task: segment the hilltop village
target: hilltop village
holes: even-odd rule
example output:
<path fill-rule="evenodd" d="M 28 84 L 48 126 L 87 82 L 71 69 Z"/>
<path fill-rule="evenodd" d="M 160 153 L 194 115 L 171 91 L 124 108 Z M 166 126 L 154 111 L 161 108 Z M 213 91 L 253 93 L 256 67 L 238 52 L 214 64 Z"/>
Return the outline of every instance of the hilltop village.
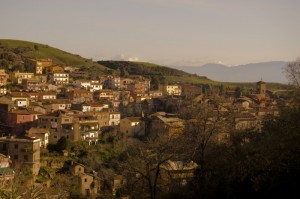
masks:
<path fill-rule="evenodd" d="M 37 59 L 25 57 L 23 61 L 26 70 L 9 72 L 1 68 L 0 73 L 0 178 L 2 189 L 12 193 L 12 188 L 5 188 L 11 182 L 19 187 L 19 193 L 29 194 L 28 190 L 47 192 L 49 198 L 85 198 L 129 198 L 139 194 L 135 187 L 141 187 L 139 191 L 146 197 L 155 198 L 159 190 L 174 190 L 174 187 L 185 187 L 204 162 L 203 156 L 208 143 L 229 144 L 233 133 L 246 131 L 260 133 L 265 116 L 278 116 L 280 108 L 290 104 L 281 91 L 270 91 L 266 82 L 258 81 L 254 87 L 248 90 L 242 90 L 237 87 L 206 86 L 188 83 L 176 82 L 152 85 L 152 80 L 145 76 L 133 76 L 129 74 L 125 77 L 112 74 L 93 74 L 94 79 L 88 78 L 84 69 L 68 66 L 55 65 L 50 58 Z M 177 140 L 176 148 L 182 143 L 192 148 L 194 142 L 199 145 L 190 153 L 185 149 L 172 148 L 172 152 L 165 152 L 173 140 Z M 134 155 L 130 153 L 138 149 L 142 150 Z M 183 151 L 187 152 L 184 157 L 179 155 Z M 148 185 L 138 184 L 139 179 Z M 147 166 L 147 160 L 154 162 Z"/>

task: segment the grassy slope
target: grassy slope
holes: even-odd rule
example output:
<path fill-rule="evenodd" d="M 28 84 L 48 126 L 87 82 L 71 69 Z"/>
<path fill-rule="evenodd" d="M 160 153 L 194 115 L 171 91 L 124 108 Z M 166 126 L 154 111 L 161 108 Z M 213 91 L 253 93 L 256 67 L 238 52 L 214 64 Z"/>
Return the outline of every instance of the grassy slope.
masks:
<path fill-rule="evenodd" d="M 25 47 L 29 47 L 33 49 L 33 51 L 30 51 L 24 54 L 25 56 L 37 58 L 51 58 L 55 64 L 69 65 L 78 67 L 83 66 L 92 66 L 97 65 L 102 67 L 103 69 L 106 67 L 101 66 L 102 65 L 96 63 L 89 59 L 84 58 L 78 55 L 75 55 L 47 45 L 43 44 L 25 41 L 18 40 L 14 40 L 0 39 L 0 44 L 1 44 L 10 48 Z M 38 51 L 34 51 L 34 45 L 38 45 Z"/>
<path fill-rule="evenodd" d="M 162 66 L 155 64 L 144 62 L 138 62 L 116 61 L 99 61 L 100 64 L 112 69 L 117 70 L 123 68 L 130 74 L 132 75 L 153 76 L 159 77 L 163 76 L 164 77 L 166 82 L 183 82 L 187 83 L 208 84 L 212 84 L 216 85 L 218 83 L 217 82 L 210 80 L 205 77 L 202 77 L 195 75 L 179 70 L 168 67 Z"/>

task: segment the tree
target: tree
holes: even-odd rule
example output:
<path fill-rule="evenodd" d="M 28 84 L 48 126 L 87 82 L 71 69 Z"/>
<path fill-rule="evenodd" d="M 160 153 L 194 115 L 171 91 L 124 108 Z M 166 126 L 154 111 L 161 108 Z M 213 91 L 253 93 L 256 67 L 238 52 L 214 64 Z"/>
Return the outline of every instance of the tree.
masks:
<path fill-rule="evenodd" d="M 163 192 L 167 190 L 165 186 L 165 182 L 161 175 L 162 169 L 162 165 L 166 163 L 166 162 L 175 158 L 179 158 L 180 154 L 179 145 L 179 141 L 175 138 L 171 139 L 163 135 L 163 133 L 158 133 L 157 136 L 150 138 L 145 142 L 135 142 L 130 145 L 127 149 L 127 154 L 126 159 L 121 166 L 122 170 L 126 171 L 125 175 L 128 176 L 128 187 L 127 189 L 132 196 L 137 196 L 141 197 L 142 194 L 146 198 L 156 199 Z"/>
<path fill-rule="evenodd" d="M 39 47 L 36 43 L 34 46 L 35 51 L 38 51 L 39 49 Z"/>
<path fill-rule="evenodd" d="M 285 72 L 288 80 L 290 84 L 295 85 L 293 86 L 299 87 L 300 85 L 300 59 L 299 57 L 296 61 L 292 62 L 289 63 L 285 69 Z"/>
<path fill-rule="evenodd" d="M 62 136 L 58 141 L 56 145 L 56 149 L 57 151 L 61 151 L 67 149 L 67 140 L 65 136 Z"/>

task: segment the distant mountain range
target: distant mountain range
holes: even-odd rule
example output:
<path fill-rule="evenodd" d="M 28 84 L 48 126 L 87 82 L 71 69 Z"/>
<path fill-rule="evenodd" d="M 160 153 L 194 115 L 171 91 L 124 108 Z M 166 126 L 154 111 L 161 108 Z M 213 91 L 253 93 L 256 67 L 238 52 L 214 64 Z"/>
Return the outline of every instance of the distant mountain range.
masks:
<path fill-rule="evenodd" d="M 261 80 L 268 82 L 287 83 L 287 80 L 283 69 L 287 66 L 288 62 L 280 61 L 270 61 L 272 62 L 254 63 L 229 67 L 221 64 L 214 64 L 212 63 L 197 67 L 174 66 L 173 68 L 179 69 L 190 73 L 195 74 L 202 76 L 206 76 L 213 80 L 225 82 L 255 82 Z"/>

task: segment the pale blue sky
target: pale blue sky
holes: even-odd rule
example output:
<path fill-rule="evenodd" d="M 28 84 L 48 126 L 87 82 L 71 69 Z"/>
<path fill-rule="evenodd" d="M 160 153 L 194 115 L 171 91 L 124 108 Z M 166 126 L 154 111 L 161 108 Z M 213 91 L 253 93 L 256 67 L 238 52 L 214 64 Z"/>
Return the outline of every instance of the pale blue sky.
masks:
<path fill-rule="evenodd" d="M 168 65 L 202 65 L 206 63 L 219 62 L 228 65 L 234 65 L 278 60 L 291 61 L 299 57 L 300 49 L 300 0 L 47 0 L 0 0 L 0 39 L 15 39 L 31 41 L 42 43 L 95 60 L 118 59 L 148 61 Z"/>

